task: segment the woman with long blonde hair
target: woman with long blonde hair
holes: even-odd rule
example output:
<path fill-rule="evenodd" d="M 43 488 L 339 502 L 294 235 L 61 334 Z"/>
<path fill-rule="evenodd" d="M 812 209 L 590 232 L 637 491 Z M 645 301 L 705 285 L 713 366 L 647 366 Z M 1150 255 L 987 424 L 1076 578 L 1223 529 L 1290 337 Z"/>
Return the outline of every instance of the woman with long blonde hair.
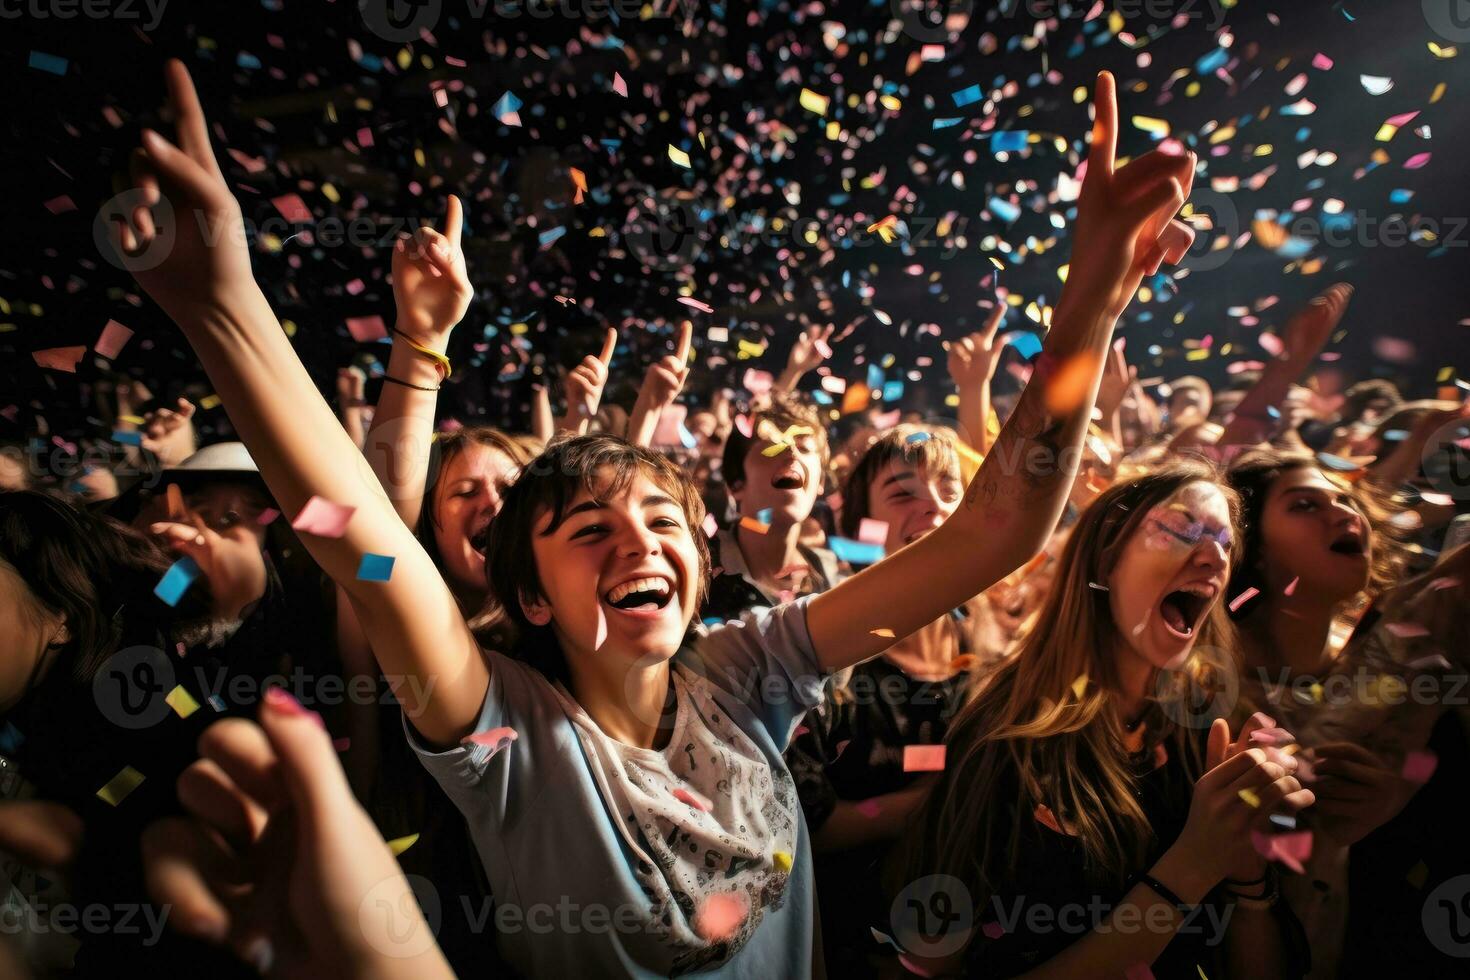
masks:
<path fill-rule="evenodd" d="M 1230 740 L 1228 725 L 1201 711 L 1200 693 L 1212 690 L 1216 652 L 1228 646 L 1229 622 L 1219 604 L 1235 554 L 1236 497 L 1205 462 L 1178 462 L 1108 490 L 1083 514 L 1064 551 L 1055 585 L 1034 629 L 1017 654 L 997 668 L 949 729 L 945 774 L 919 813 L 890 876 L 896 942 L 925 973 L 995 976 L 1115 976 L 1147 964 L 1156 976 L 1272 976 L 1287 973 L 1294 931 L 1251 838 L 1313 801 L 1292 775 L 1296 763 L 1279 752 Z"/>

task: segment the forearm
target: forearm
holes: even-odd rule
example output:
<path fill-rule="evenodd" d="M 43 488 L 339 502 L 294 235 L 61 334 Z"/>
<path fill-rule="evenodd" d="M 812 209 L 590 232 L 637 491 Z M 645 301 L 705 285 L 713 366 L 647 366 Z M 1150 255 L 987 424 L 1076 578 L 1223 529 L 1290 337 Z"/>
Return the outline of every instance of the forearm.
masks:
<path fill-rule="evenodd" d="M 1286 977 L 1286 947 L 1280 921 L 1271 909 L 1248 909 L 1237 904 L 1231 908 L 1225 940 L 1226 975 L 1233 980 L 1275 980 Z"/>
<path fill-rule="evenodd" d="M 340 407 L 340 416 L 343 428 L 352 442 L 360 448 L 365 448 L 367 436 L 363 423 L 363 406 L 344 404 Z"/>
<path fill-rule="evenodd" d="M 982 455 L 988 452 L 989 444 L 988 422 L 990 411 L 990 383 L 987 381 L 981 384 L 959 386 L 958 393 L 957 419 L 960 429 L 960 434 L 968 445 Z"/>
<path fill-rule="evenodd" d="M 914 810 L 915 796 L 911 790 L 906 789 L 873 797 L 860 802 L 839 799 L 828 818 L 812 835 L 813 850 L 819 853 L 840 852 L 873 843 L 895 840 L 902 832 L 907 818 Z"/>
<path fill-rule="evenodd" d="M 801 370 L 788 366 L 775 380 L 772 386 L 773 391 L 788 393 L 795 391 L 805 372 Z"/>
<path fill-rule="evenodd" d="M 534 438 L 540 442 L 543 446 L 551 440 L 555 430 L 555 425 L 550 404 L 549 391 L 544 387 L 538 386 L 534 392 L 532 405 L 531 432 Z"/>
<path fill-rule="evenodd" d="M 433 425 L 438 393 L 385 381 L 367 439 L 364 454 L 398 515 L 410 530 L 417 527 L 422 509 L 433 438 Z M 426 389 L 440 386 L 440 370 L 436 363 L 395 336 L 386 372 L 390 376 Z"/>
<path fill-rule="evenodd" d="M 1264 368 L 1260 379 L 1241 401 L 1219 441 L 1219 446 L 1253 445 L 1266 439 L 1275 424 L 1269 412 L 1284 400 L 1294 382 L 1306 369 L 1311 362 L 1297 358 L 1271 360 Z"/>
<path fill-rule="evenodd" d="M 647 447 L 651 444 L 662 414 L 662 407 L 640 396 L 635 404 L 628 423 L 627 440 L 635 446 Z"/>
<path fill-rule="evenodd" d="M 938 529 L 815 599 L 807 611 L 812 644 L 825 668 L 836 669 L 865 661 L 893 643 L 873 630 L 891 630 L 888 636 L 902 638 L 981 592 L 1034 556 L 1046 543 L 1064 509 L 1080 460 L 1080 449 L 1096 395 L 1115 320 L 1099 306 L 1083 306 L 1074 313 L 1058 311 L 1041 360 L 1019 402 L 969 488 L 962 506 Z M 1047 387 L 1065 375 L 1068 405 L 1056 404 L 1061 393 L 1053 390 L 1049 409 Z"/>

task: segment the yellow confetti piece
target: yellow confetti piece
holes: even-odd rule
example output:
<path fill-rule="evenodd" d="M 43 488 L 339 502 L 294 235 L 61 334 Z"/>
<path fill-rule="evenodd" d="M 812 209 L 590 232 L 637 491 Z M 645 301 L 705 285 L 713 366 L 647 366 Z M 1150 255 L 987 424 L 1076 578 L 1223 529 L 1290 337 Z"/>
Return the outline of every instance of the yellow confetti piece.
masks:
<path fill-rule="evenodd" d="M 1314 682 L 1309 686 L 1309 692 L 1314 703 L 1322 703 L 1324 696 L 1324 690 L 1321 684 Z"/>
<path fill-rule="evenodd" d="M 340 202 L 340 194 L 334 186 L 330 183 L 324 183 L 321 189 L 324 197 L 333 204 Z"/>
<path fill-rule="evenodd" d="M 1440 82 L 1435 88 L 1429 99 L 1429 104 L 1436 104 L 1442 99 L 1447 90 L 1447 83 Z"/>
<path fill-rule="evenodd" d="M 901 109 L 902 103 L 897 97 L 890 95 L 885 95 L 880 97 L 879 101 L 883 106 L 891 111 L 897 111 Z"/>
<path fill-rule="evenodd" d="M 1260 804 L 1260 799 L 1251 789 L 1243 789 L 1238 792 L 1239 797 L 1246 803 L 1253 808 L 1259 808 Z"/>
<path fill-rule="evenodd" d="M 668 147 L 668 158 L 675 164 L 688 170 L 691 166 L 690 157 L 686 152 L 670 144 Z"/>
<path fill-rule="evenodd" d="M 199 403 L 199 407 L 205 410 L 211 410 L 217 407 L 221 404 L 221 398 L 216 394 L 211 394 L 202 398 Z"/>
<path fill-rule="evenodd" d="M 1154 134 L 1161 137 L 1167 137 L 1170 131 L 1170 127 L 1167 121 L 1159 118 L 1136 115 L 1132 117 L 1132 124 L 1140 130 Z"/>
<path fill-rule="evenodd" d="M 126 423 L 136 425 L 144 425 L 146 420 L 141 417 L 133 415 L 119 415 L 116 420 L 121 423 Z"/>
<path fill-rule="evenodd" d="M 762 450 L 762 455 L 768 458 L 772 458 L 780 454 L 790 448 L 788 443 L 784 441 L 780 441 Z"/>
<path fill-rule="evenodd" d="M 1071 689 L 1076 697 L 1080 700 L 1084 696 L 1088 683 L 1088 678 L 1086 674 L 1078 676 L 1070 685 Z"/>
<path fill-rule="evenodd" d="M 96 793 L 99 798 L 113 806 L 117 806 L 145 780 L 144 775 L 130 766 L 126 766 Z"/>
<path fill-rule="evenodd" d="M 895 634 L 893 630 L 885 627 L 871 630 L 870 633 L 875 636 L 883 638 L 891 639 L 895 638 Z"/>
<path fill-rule="evenodd" d="M 199 703 L 180 685 L 176 685 L 165 698 L 165 702 L 171 707 L 180 718 L 187 718 L 199 709 Z"/>
<path fill-rule="evenodd" d="M 793 866 L 793 858 L 789 853 L 782 851 L 777 851 L 772 854 L 774 864 L 777 869 L 783 872 L 789 872 Z"/>
<path fill-rule="evenodd" d="M 1443 384 L 1449 381 L 1453 378 L 1455 370 L 1453 366 L 1446 366 L 1440 370 L 1437 376 L 1437 383 Z"/>
<path fill-rule="evenodd" d="M 1422 889 L 1430 871 L 1425 863 L 1421 860 L 1406 874 L 1406 879 L 1415 889 Z"/>
<path fill-rule="evenodd" d="M 1433 42 L 1427 42 L 1428 49 L 1437 59 L 1446 60 L 1456 57 L 1457 53 L 1457 49 L 1454 45 L 1448 46 L 1440 46 Z"/>
<path fill-rule="evenodd" d="M 285 333 L 289 337 L 294 337 L 297 331 L 297 326 L 293 320 L 282 320 L 282 327 Z"/>
<path fill-rule="evenodd" d="M 1207 349 L 1190 350 L 1186 355 L 1186 360 L 1191 361 L 1200 361 L 1206 359 L 1210 356 L 1210 351 Z"/>
<path fill-rule="evenodd" d="M 830 103 L 830 98 L 803 87 L 800 93 L 799 101 L 802 108 L 819 115 L 825 116 Z"/>
<path fill-rule="evenodd" d="M 387 842 L 390 851 L 394 856 L 398 856 L 410 848 L 419 840 L 420 833 L 413 834 L 391 840 Z"/>

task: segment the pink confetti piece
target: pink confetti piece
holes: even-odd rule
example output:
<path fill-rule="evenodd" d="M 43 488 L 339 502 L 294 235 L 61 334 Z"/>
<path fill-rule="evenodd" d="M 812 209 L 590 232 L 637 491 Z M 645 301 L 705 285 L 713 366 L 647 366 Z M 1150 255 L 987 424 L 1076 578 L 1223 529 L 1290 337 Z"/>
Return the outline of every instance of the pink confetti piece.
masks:
<path fill-rule="evenodd" d="M 293 529 L 327 538 L 341 538 L 350 519 L 355 512 L 355 508 L 344 506 L 314 495 L 307 502 L 291 525 Z"/>
<path fill-rule="evenodd" d="M 886 543 L 889 530 L 888 522 L 867 518 L 863 518 L 860 523 L 858 534 L 858 540 L 864 543 L 882 545 Z"/>
<path fill-rule="evenodd" d="M 613 92 L 623 97 L 627 98 L 627 87 L 626 82 L 620 74 L 615 72 L 611 87 Z"/>
<path fill-rule="evenodd" d="M 1428 584 L 1428 588 L 1432 591 L 1438 591 L 1458 587 L 1460 584 L 1459 580 L 1447 576 L 1437 578 L 1433 580 Z"/>
<path fill-rule="evenodd" d="M 1385 125 L 1400 127 L 1411 121 L 1420 114 L 1418 110 L 1413 111 L 1394 116 L 1386 120 Z"/>
<path fill-rule="evenodd" d="M 754 395 L 759 395 L 771 390 L 774 383 L 774 377 L 770 372 L 752 368 L 746 370 L 742 383 L 743 387 Z"/>
<path fill-rule="evenodd" d="M 1432 157 L 1432 153 L 1428 152 L 1422 152 L 1411 157 L 1403 163 L 1404 169 L 1413 170 L 1421 169 L 1429 163 Z"/>
<path fill-rule="evenodd" d="M 305 223 L 313 221 L 312 214 L 300 196 L 295 194 L 286 194 L 271 199 L 271 202 L 288 222 L 297 223 Z"/>
<path fill-rule="evenodd" d="M 260 514 L 256 520 L 257 525 L 266 526 L 275 521 L 280 515 L 280 511 L 267 507 Z"/>
<path fill-rule="evenodd" d="M 387 330 L 383 319 L 379 314 L 361 317 L 346 317 L 346 325 L 354 340 L 360 343 L 366 343 L 378 341 L 387 337 Z"/>
<path fill-rule="evenodd" d="M 982 933 L 988 938 L 992 940 L 996 940 L 1005 935 L 1005 928 L 997 921 L 986 922 L 982 926 Z"/>
<path fill-rule="evenodd" d="M 1299 582 L 1299 577 L 1294 577 L 1292 581 L 1285 587 L 1284 592 L 1285 596 L 1293 596 Z"/>
<path fill-rule="evenodd" d="M 1249 587 L 1229 603 L 1229 611 L 1235 612 L 1248 601 L 1259 595 L 1259 590 L 1254 587 Z"/>
<path fill-rule="evenodd" d="M 718 525 L 713 515 L 707 512 L 702 524 L 702 528 L 707 537 L 713 538 L 718 533 Z"/>
<path fill-rule="evenodd" d="M 375 142 L 374 134 L 371 128 L 363 127 L 358 130 L 356 136 L 359 146 L 366 148 L 374 146 Z"/>
<path fill-rule="evenodd" d="M 678 297 L 678 302 L 691 308 L 707 313 L 714 313 L 713 307 L 699 300 L 688 297 Z"/>
<path fill-rule="evenodd" d="M 1405 621 L 1386 623 L 1385 628 L 1395 636 L 1404 639 L 1416 638 L 1430 636 L 1430 631 L 1421 624 Z"/>
<path fill-rule="evenodd" d="M 1258 831 L 1251 831 L 1252 846 L 1265 859 L 1278 861 L 1297 873 L 1304 873 L 1303 862 L 1311 856 L 1313 836 L 1312 831 L 1303 831 L 1273 835 L 1264 834 Z"/>
<path fill-rule="evenodd" d="M 228 154 L 249 174 L 257 174 L 265 171 L 267 167 L 266 161 L 260 157 L 253 157 L 246 153 L 233 148 L 227 148 Z"/>
<path fill-rule="evenodd" d="M 333 744 L 334 750 L 340 753 L 349 750 L 351 745 L 351 739 L 348 737 L 333 739 Z"/>
<path fill-rule="evenodd" d="M 737 415 L 734 420 L 735 428 L 747 439 L 753 438 L 753 424 L 751 418 L 745 415 Z"/>
<path fill-rule="evenodd" d="M 672 790 L 672 795 L 681 802 L 695 809 L 708 813 L 712 808 L 711 802 L 703 796 L 683 787 L 677 787 Z"/>
<path fill-rule="evenodd" d="M 1267 728 L 1254 731 L 1250 734 L 1250 741 L 1254 744 L 1263 746 L 1272 747 L 1290 744 L 1296 740 L 1293 734 L 1285 730 L 1278 728 Z"/>
<path fill-rule="evenodd" d="M 1453 498 L 1448 494 L 1425 491 L 1420 491 L 1420 497 L 1423 502 L 1438 506 L 1454 506 L 1455 502 Z"/>
<path fill-rule="evenodd" d="M 45 202 L 44 205 L 48 211 L 54 215 L 58 215 L 72 211 L 77 210 L 76 205 L 71 197 L 63 195 Z"/>
<path fill-rule="evenodd" d="M 501 726 L 467 736 L 462 740 L 461 745 L 478 745 L 490 747 L 492 756 L 518 739 L 518 734 L 513 728 Z"/>
<path fill-rule="evenodd" d="M 917 961 L 906 953 L 900 953 L 897 958 L 900 964 L 909 972 L 917 976 L 927 978 L 939 977 L 941 974 L 937 969 L 929 967 Z"/>
<path fill-rule="evenodd" d="M 1433 752 L 1425 751 L 1414 751 L 1408 753 L 1405 758 L 1401 772 L 1402 778 L 1410 782 L 1421 784 L 1427 783 L 1433 775 L 1437 767 L 1437 757 Z"/>
<path fill-rule="evenodd" d="M 75 373 L 78 364 L 86 352 L 86 346 L 73 346 L 32 351 L 32 355 L 36 363 L 41 367 L 71 373 Z"/>
<path fill-rule="evenodd" d="M 1285 348 L 1284 342 L 1277 335 L 1267 332 L 1263 332 L 1257 335 L 1257 343 L 1266 351 L 1274 357 L 1278 357 L 1284 352 Z"/>
<path fill-rule="evenodd" d="M 1313 56 L 1312 65 L 1316 69 L 1325 71 L 1333 69 L 1334 64 L 1334 60 L 1320 52 Z"/>
<path fill-rule="evenodd" d="M 903 772 L 927 772 L 944 771 L 946 745 L 908 745 L 904 747 L 903 760 Z"/>
<path fill-rule="evenodd" d="M 739 892 L 713 894 L 708 896 L 696 913 L 693 924 L 696 933 L 708 942 L 720 942 L 732 937 L 747 917 L 746 899 Z"/>
<path fill-rule="evenodd" d="M 867 799 L 856 804 L 855 808 L 860 814 L 869 819 L 875 819 L 882 813 L 882 807 L 875 799 Z"/>
<path fill-rule="evenodd" d="M 122 348 L 133 336 L 132 330 L 114 320 L 109 319 L 97 341 L 93 345 L 94 350 L 100 355 L 109 359 L 115 359 Z"/>

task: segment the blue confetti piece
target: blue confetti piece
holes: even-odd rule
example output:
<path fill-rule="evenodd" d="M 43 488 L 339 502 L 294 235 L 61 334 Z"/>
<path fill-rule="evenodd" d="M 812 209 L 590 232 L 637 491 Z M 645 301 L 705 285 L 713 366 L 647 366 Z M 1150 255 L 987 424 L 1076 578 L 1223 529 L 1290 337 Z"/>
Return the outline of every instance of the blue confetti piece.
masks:
<path fill-rule="evenodd" d="M 871 544 L 834 536 L 828 538 L 828 547 L 838 558 L 854 565 L 867 565 L 875 563 L 884 557 L 885 550 L 882 544 Z"/>
<path fill-rule="evenodd" d="M 1390 202 L 1396 204 L 1403 204 L 1407 203 L 1414 197 L 1414 190 L 1400 188 L 1392 191 L 1390 195 Z"/>
<path fill-rule="evenodd" d="M 225 701 L 218 695 L 210 695 L 207 699 L 207 703 L 217 712 L 224 712 L 226 708 Z"/>
<path fill-rule="evenodd" d="M 814 401 L 819 405 L 830 405 L 834 403 L 834 398 L 822 389 L 815 389 L 809 393 Z"/>
<path fill-rule="evenodd" d="M 547 248 L 565 234 L 566 230 L 565 226 L 559 226 L 543 232 L 538 235 L 541 249 Z"/>
<path fill-rule="evenodd" d="M 255 69 L 262 68 L 261 63 L 257 57 L 247 52 L 242 51 L 237 54 L 237 66 L 242 68 Z"/>
<path fill-rule="evenodd" d="M 1218 48 L 1200 58 L 1196 63 L 1196 71 L 1202 75 L 1211 75 L 1219 68 L 1224 66 L 1229 61 L 1229 53 L 1227 49 Z"/>
<path fill-rule="evenodd" d="M 761 510 L 757 513 L 756 518 L 761 524 L 771 525 L 773 517 L 773 508 L 766 508 Z"/>
<path fill-rule="evenodd" d="M 112 441 L 121 444 L 137 446 L 142 446 L 142 441 L 141 433 L 134 431 L 114 431 Z"/>
<path fill-rule="evenodd" d="M 186 556 L 176 561 L 165 573 L 155 588 L 154 594 L 169 606 L 175 606 L 186 590 L 202 572 L 194 560 Z"/>
<path fill-rule="evenodd" d="M 871 389 L 881 389 L 885 380 L 883 371 L 877 364 L 868 364 L 866 385 Z"/>
<path fill-rule="evenodd" d="M 885 382 L 882 389 L 882 399 L 887 402 L 893 402 L 902 398 L 904 390 L 904 383 L 900 380 L 894 380 Z"/>
<path fill-rule="evenodd" d="M 948 117 L 944 118 L 937 118 L 933 120 L 932 129 L 938 130 L 952 127 L 964 121 L 964 117 Z"/>
<path fill-rule="evenodd" d="M 33 68 L 60 76 L 65 76 L 69 65 L 68 59 L 32 50 L 29 54 L 28 66 Z"/>
<path fill-rule="evenodd" d="M 1402 441 L 1408 438 L 1410 433 L 1406 430 L 1389 430 L 1381 434 L 1382 441 L 1397 442 Z"/>
<path fill-rule="evenodd" d="M 360 562 L 356 577 L 360 581 L 369 581 L 386 582 L 390 580 L 395 559 L 391 556 L 380 555 L 371 553 L 365 553 Z"/>
<path fill-rule="evenodd" d="M 1029 360 L 1039 354 L 1042 349 L 1042 342 L 1036 334 L 1028 331 L 1020 331 L 1008 335 L 1008 341 L 1011 347 L 1024 358 Z"/>
<path fill-rule="evenodd" d="M 991 134 L 991 152 L 1014 152 L 1024 150 L 1029 136 L 1029 131 L 1019 130 L 1017 131 L 1002 131 Z"/>
<path fill-rule="evenodd" d="M 496 102 L 492 108 L 492 114 L 498 118 L 519 110 L 524 102 L 512 92 L 506 91 Z"/>
<path fill-rule="evenodd" d="M 1281 412 L 1274 406 L 1267 406 L 1266 410 L 1269 417 L 1273 419 L 1281 419 Z"/>
<path fill-rule="evenodd" d="M 1359 465 L 1341 457 L 1332 454 L 1318 452 L 1317 457 L 1318 461 L 1330 469 L 1342 472 L 1351 472 L 1361 469 Z"/>
<path fill-rule="evenodd" d="M 1021 211 L 1019 206 L 998 197 L 991 197 L 988 203 L 989 210 L 1002 221 L 1008 223 L 1014 222 L 1020 215 Z"/>
<path fill-rule="evenodd" d="M 3 729 L 0 729 L 0 753 L 11 755 L 24 743 L 25 737 L 11 722 L 7 721 Z"/>
<path fill-rule="evenodd" d="M 688 430 L 684 422 L 680 421 L 678 425 L 677 432 L 678 438 L 685 449 L 696 449 L 698 446 L 697 438 Z"/>
<path fill-rule="evenodd" d="M 980 101 L 982 97 L 981 87 L 978 83 L 952 93 L 952 97 L 954 102 L 957 107 L 962 107 Z"/>
<path fill-rule="evenodd" d="M 904 441 L 909 444 L 917 444 L 927 442 L 930 438 L 929 432 L 919 431 L 910 434 Z"/>

